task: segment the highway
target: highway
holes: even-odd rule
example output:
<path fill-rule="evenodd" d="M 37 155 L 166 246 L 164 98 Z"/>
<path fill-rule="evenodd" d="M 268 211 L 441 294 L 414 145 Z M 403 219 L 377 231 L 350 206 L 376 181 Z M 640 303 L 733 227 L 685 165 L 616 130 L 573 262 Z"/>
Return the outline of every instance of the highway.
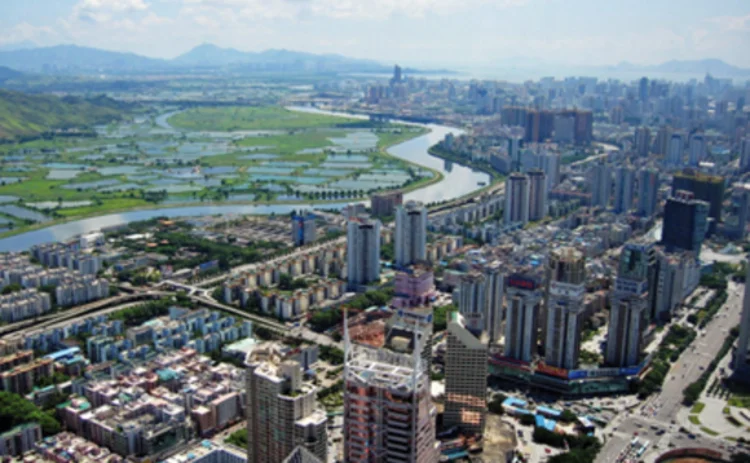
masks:
<path fill-rule="evenodd" d="M 718 353 L 731 328 L 739 324 L 744 286 L 730 281 L 727 292 L 728 300 L 705 328 L 705 335 L 698 334 L 696 339 L 672 366 L 663 385 L 661 392 L 651 397 L 639 408 L 629 413 L 618 416 L 604 431 L 608 439 L 596 461 L 600 463 L 607 463 L 615 461 L 620 452 L 625 449 L 636 432 L 652 441 L 653 448 L 659 453 L 666 453 L 668 443 L 672 442 L 678 447 L 704 447 L 726 452 L 727 442 L 705 436 L 698 436 L 694 439 L 689 439 L 687 435 L 678 431 L 677 415 L 682 407 L 683 389 L 691 383 L 697 380 Z M 667 432 L 663 436 L 656 436 L 656 430 L 651 430 L 652 425 Z"/>

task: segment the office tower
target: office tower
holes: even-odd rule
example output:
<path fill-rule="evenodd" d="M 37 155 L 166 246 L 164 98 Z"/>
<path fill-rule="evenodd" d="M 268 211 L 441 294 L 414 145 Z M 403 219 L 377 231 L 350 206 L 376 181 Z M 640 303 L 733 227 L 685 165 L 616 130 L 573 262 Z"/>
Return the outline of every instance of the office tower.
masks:
<path fill-rule="evenodd" d="M 283 460 L 294 451 L 296 447 L 302 445 L 322 461 L 326 461 L 327 453 L 327 414 L 316 405 L 316 387 L 310 383 L 304 382 L 302 368 L 298 362 L 290 360 L 283 360 L 276 343 L 265 343 L 256 347 L 246 360 L 247 370 L 246 374 L 248 450 L 248 463 L 275 463 Z"/>
<path fill-rule="evenodd" d="M 300 246 L 313 243 L 316 239 L 316 231 L 315 216 L 312 214 L 307 214 L 293 215 L 291 223 L 291 232 L 293 241 L 296 246 Z"/>
<path fill-rule="evenodd" d="M 427 214 L 427 210 L 421 202 L 412 201 L 408 201 L 405 205 L 396 207 L 395 241 L 394 246 L 395 262 L 396 266 L 403 267 L 415 264 L 420 261 L 424 261 L 426 257 Z"/>
<path fill-rule="evenodd" d="M 528 173 L 529 187 L 529 208 L 528 219 L 531 221 L 541 221 L 547 214 L 547 183 L 545 173 L 539 170 L 535 170 Z"/>
<path fill-rule="evenodd" d="M 608 364 L 620 367 L 627 367 L 637 365 L 642 348 L 643 334 L 648 325 L 650 314 L 649 308 L 651 292 L 655 289 L 656 265 L 656 256 L 653 243 L 644 239 L 626 242 L 620 256 L 618 273 L 611 299 L 608 340 L 606 350 L 606 359 Z"/>
<path fill-rule="evenodd" d="M 537 279 L 524 274 L 513 274 L 508 277 L 507 288 L 507 308 L 505 326 L 505 338 L 504 355 L 508 357 L 530 363 L 537 352 L 537 333 L 539 325 L 539 318 L 540 306 L 543 299 L 543 295 Z"/>
<path fill-rule="evenodd" d="M 662 237 L 662 242 L 668 251 L 681 250 L 693 251 L 698 256 L 707 231 L 708 203 L 695 199 L 691 192 L 679 190 L 676 195 L 668 199 L 665 203 Z"/>
<path fill-rule="evenodd" d="M 602 163 L 594 165 L 590 173 L 591 187 L 591 206 L 593 207 L 608 208 L 612 187 L 612 180 L 610 167 Z"/>
<path fill-rule="evenodd" d="M 593 139 L 593 115 L 592 111 L 586 110 L 574 110 L 575 118 L 575 143 L 578 145 L 589 145 Z"/>
<path fill-rule="evenodd" d="M 344 378 L 344 460 L 348 463 L 367 463 L 393 461 L 420 463 L 430 463 L 438 461 L 439 452 L 435 438 L 435 428 L 436 410 L 431 401 L 430 380 L 421 363 L 421 347 L 418 342 L 412 355 L 399 354 L 385 349 L 377 349 L 351 344 L 346 321 L 344 327 L 345 357 Z"/>
<path fill-rule="evenodd" d="M 655 141 L 655 150 L 656 154 L 665 155 L 668 153 L 670 141 L 672 135 L 672 131 L 671 127 L 667 126 L 663 126 L 658 130 L 657 135 Z"/>
<path fill-rule="evenodd" d="M 732 239 L 745 239 L 748 216 L 748 207 L 750 207 L 750 185 L 739 183 L 733 185 L 731 198 L 729 216 L 725 219 L 724 226 L 726 235 Z"/>
<path fill-rule="evenodd" d="M 643 217 L 651 217 L 656 213 L 658 197 L 659 181 L 659 172 L 655 169 L 640 169 L 638 179 L 638 201 L 637 214 Z"/>
<path fill-rule="evenodd" d="M 648 101 L 649 95 L 649 82 L 648 78 L 644 77 L 640 79 L 639 86 L 639 97 L 642 102 L 644 102 Z"/>
<path fill-rule="evenodd" d="M 362 286 L 379 281 L 380 277 L 380 232 L 381 224 L 379 220 L 370 218 L 364 215 L 349 218 L 347 229 L 347 277 L 350 290 L 355 290 Z"/>
<path fill-rule="evenodd" d="M 723 177 L 702 174 L 688 169 L 688 170 L 673 174 L 672 192 L 673 196 L 679 190 L 689 191 L 694 195 L 695 199 L 707 202 L 710 206 L 709 215 L 717 223 L 721 223 L 722 205 L 724 200 L 725 190 L 725 181 Z"/>
<path fill-rule="evenodd" d="M 572 144 L 575 140 L 575 117 L 571 115 L 556 114 L 554 118 L 554 136 L 553 140 L 557 143 L 566 144 Z"/>
<path fill-rule="evenodd" d="M 743 306 L 740 323 L 740 329 L 737 347 L 734 357 L 733 363 L 734 373 L 737 378 L 747 381 L 750 377 L 750 353 L 747 351 L 750 344 L 750 284 L 745 286 L 744 295 Z M 750 260 L 746 265 L 746 281 L 750 282 Z"/>
<path fill-rule="evenodd" d="M 497 343 L 501 336 L 501 332 L 503 316 L 503 304 L 505 280 L 505 275 L 500 261 L 494 261 L 485 265 L 483 269 L 486 285 L 485 291 L 486 303 L 483 320 L 483 330 L 487 332 L 491 344 Z"/>
<path fill-rule="evenodd" d="M 529 179 L 526 175 L 519 173 L 513 173 L 507 178 L 505 186 L 505 199 L 504 222 L 507 225 L 519 223 L 525 226 L 529 220 L 529 202 L 530 190 Z"/>
<path fill-rule="evenodd" d="M 375 217 L 390 217 L 394 215 L 396 206 L 397 207 L 403 204 L 403 193 L 399 191 L 387 191 L 385 192 L 373 193 L 371 196 L 371 205 L 372 215 Z"/>
<path fill-rule="evenodd" d="M 635 131 L 635 151 L 638 156 L 643 157 L 648 157 L 649 152 L 651 143 L 651 133 L 649 128 L 645 127 L 638 127 Z"/>
<path fill-rule="evenodd" d="M 544 332 L 545 340 L 545 363 L 551 366 L 568 369 L 573 369 L 577 366 L 580 347 L 580 335 L 583 325 L 585 282 L 585 263 L 583 254 L 574 248 L 565 247 L 555 249 L 550 253 L 548 268 L 548 287 L 546 301 L 546 328 Z"/>
<path fill-rule="evenodd" d="M 705 155 L 706 148 L 703 134 L 699 133 L 695 133 L 690 136 L 688 149 L 689 153 L 689 165 L 695 167 L 702 161 Z"/>
<path fill-rule="evenodd" d="M 666 166 L 678 167 L 682 165 L 684 152 L 684 144 L 683 135 L 680 133 L 673 133 L 670 138 L 666 162 Z"/>
<path fill-rule="evenodd" d="M 454 290 L 452 296 L 454 302 L 469 328 L 476 333 L 483 331 L 485 328 L 485 314 L 487 306 L 487 286 L 486 277 L 481 273 L 477 271 L 473 271 L 461 276 L 458 286 Z"/>
<path fill-rule="evenodd" d="M 402 82 L 402 68 L 398 65 L 394 65 L 394 69 L 393 76 L 390 83 L 393 85 L 398 84 Z"/>
<path fill-rule="evenodd" d="M 561 157 L 560 153 L 546 152 L 541 153 L 539 160 L 540 167 L 544 172 L 546 176 L 547 188 L 547 192 L 552 191 L 560 182 L 560 171 Z"/>
<path fill-rule="evenodd" d="M 633 205 L 635 177 L 635 172 L 633 168 L 629 166 L 622 166 L 616 170 L 615 177 L 614 209 L 616 213 L 625 213 L 631 210 Z"/>
<path fill-rule="evenodd" d="M 741 172 L 747 172 L 750 168 L 750 136 L 747 136 L 742 139 L 740 146 L 740 162 L 739 166 Z"/>
<path fill-rule="evenodd" d="M 478 434 L 483 434 L 486 417 L 487 405 L 488 345 L 485 333 L 481 333 L 478 338 L 466 327 L 464 319 L 460 314 L 452 312 L 448 325 L 447 347 L 445 357 L 445 407 L 443 416 L 444 428 L 448 429 L 455 426 L 465 433 Z"/>

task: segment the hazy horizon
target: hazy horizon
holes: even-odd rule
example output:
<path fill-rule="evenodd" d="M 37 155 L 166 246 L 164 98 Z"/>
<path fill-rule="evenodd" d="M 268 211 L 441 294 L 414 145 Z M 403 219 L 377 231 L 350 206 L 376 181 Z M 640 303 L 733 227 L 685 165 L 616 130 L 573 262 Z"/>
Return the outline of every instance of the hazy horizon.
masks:
<path fill-rule="evenodd" d="M 0 47 L 27 42 L 42 46 L 73 44 L 160 58 L 173 58 L 205 42 L 249 52 L 275 48 L 318 53 L 330 53 L 416 67 L 467 69 L 486 68 L 517 61 L 572 68 L 615 65 L 624 61 L 648 66 L 671 60 L 720 59 L 738 67 L 750 67 L 750 4 L 744 0 L 727 0 L 718 5 L 700 0 L 686 0 L 679 4 L 666 0 L 642 1 L 603 5 L 595 0 L 371 0 L 367 2 L 352 0 L 39 0 L 32 2 L 14 2 L 0 7 Z"/>

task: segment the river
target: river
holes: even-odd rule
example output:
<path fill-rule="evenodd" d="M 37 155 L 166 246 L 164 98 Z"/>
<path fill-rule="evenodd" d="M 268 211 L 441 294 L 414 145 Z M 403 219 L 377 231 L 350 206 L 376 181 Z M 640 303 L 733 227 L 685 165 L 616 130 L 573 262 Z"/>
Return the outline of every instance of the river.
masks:
<path fill-rule="evenodd" d="M 88 233 L 107 227 L 115 226 L 134 221 L 140 221 L 162 216 L 169 217 L 176 217 L 237 214 L 286 214 L 296 209 L 311 209 L 310 205 L 305 203 L 272 205 L 244 205 L 215 203 L 208 205 L 177 207 L 168 207 L 111 214 L 68 222 L 0 239 L 0 252 L 24 251 L 34 245 L 50 242 L 67 240 L 77 235 Z M 406 199 L 418 200 L 426 203 L 457 198 L 481 188 L 480 183 L 488 184 L 491 180 L 487 174 L 432 156 L 428 152 L 429 147 L 441 140 L 449 133 L 459 134 L 462 130 L 434 124 L 424 125 L 407 123 L 429 128 L 432 132 L 393 146 L 386 150 L 392 155 L 433 169 L 442 173 L 444 178 L 439 182 L 406 194 Z M 174 113 L 169 113 L 158 118 L 158 126 L 166 129 L 171 128 L 165 120 Z M 325 209 L 340 209 L 346 206 L 346 202 L 315 206 Z M 337 114 L 310 108 L 291 108 L 296 110 L 338 115 L 353 116 L 348 114 Z"/>

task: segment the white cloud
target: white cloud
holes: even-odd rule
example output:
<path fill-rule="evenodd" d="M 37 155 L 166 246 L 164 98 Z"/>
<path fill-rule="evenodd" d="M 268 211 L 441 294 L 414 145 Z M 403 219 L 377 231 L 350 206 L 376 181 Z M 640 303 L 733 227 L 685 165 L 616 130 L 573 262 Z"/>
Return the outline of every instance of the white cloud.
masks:
<path fill-rule="evenodd" d="M 38 42 L 43 42 L 47 39 L 56 36 L 56 32 L 52 28 L 44 26 L 36 26 L 26 22 L 22 22 L 10 28 L 0 32 L 0 45 L 19 43 L 27 41 Z"/>
<path fill-rule="evenodd" d="M 716 25 L 721 29 L 728 32 L 743 31 L 750 31 L 750 14 L 742 16 L 719 16 L 708 19 L 708 21 Z"/>
<path fill-rule="evenodd" d="M 107 22 L 123 14 L 146 11 L 149 7 L 145 0 L 81 0 L 73 7 L 73 14 L 74 18 L 86 21 L 97 23 Z"/>

